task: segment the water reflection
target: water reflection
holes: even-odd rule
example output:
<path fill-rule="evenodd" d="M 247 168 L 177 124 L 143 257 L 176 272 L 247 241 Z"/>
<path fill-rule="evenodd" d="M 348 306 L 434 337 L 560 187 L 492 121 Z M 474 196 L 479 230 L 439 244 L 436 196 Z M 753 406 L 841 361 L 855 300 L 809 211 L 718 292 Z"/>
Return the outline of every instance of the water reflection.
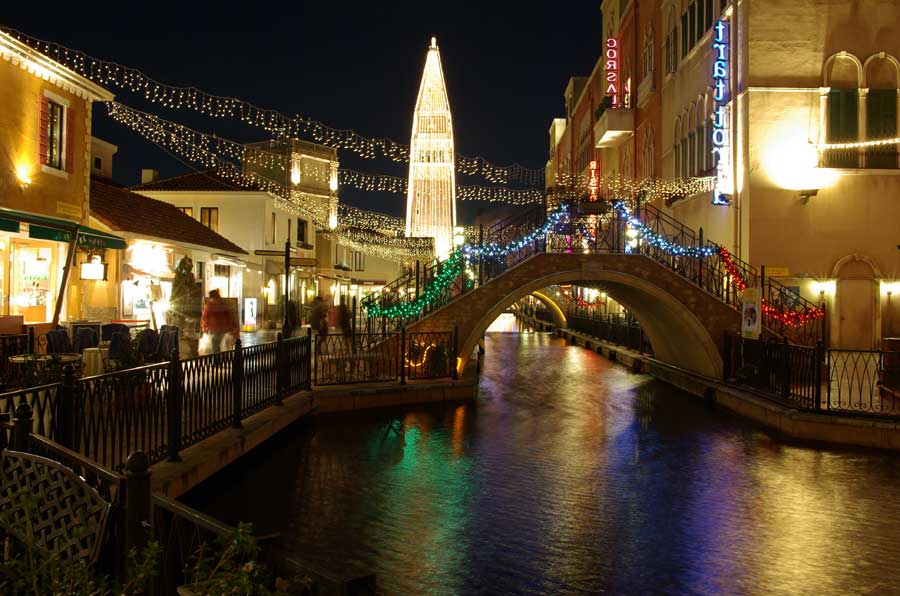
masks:
<path fill-rule="evenodd" d="M 471 404 L 326 417 L 286 435 L 187 498 L 192 504 L 231 521 L 250 519 L 260 533 L 279 532 L 286 548 L 329 569 L 353 562 L 375 571 L 383 594 L 805 594 L 898 593 L 893 576 L 900 559 L 900 475 L 894 454 L 791 446 L 727 414 L 709 410 L 695 399 L 543 333 L 498 333 L 489 335 L 479 400 Z"/>

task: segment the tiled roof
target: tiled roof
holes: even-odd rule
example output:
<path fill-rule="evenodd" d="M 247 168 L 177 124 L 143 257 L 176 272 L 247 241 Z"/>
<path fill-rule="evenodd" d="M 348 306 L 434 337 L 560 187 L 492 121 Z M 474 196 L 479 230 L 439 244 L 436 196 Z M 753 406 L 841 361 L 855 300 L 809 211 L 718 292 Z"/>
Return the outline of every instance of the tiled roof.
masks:
<path fill-rule="evenodd" d="M 172 205 L 108 184 L 97 178 L 91 179 L 90 205 L 91 215 L 115 231 L 130 233 L 206 247 L 211 249 L 240 254 L 248 254 L 243 249 L 184 213 Z"/>
<path fill-rule="evenodd" d="M 261 192 L 263 190 L 255 185 L 243 186 L 221 177 L 215 169 L 198 172 L 193 172 L 178 176 L 157 180 L 132 187 L 135 191 L 253 191 Z"/>

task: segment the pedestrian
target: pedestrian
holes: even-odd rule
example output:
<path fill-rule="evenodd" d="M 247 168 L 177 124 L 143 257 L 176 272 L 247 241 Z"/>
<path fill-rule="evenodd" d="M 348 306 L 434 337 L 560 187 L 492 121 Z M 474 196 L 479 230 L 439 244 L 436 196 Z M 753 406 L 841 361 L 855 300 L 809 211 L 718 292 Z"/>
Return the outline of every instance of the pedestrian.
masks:
<path fill-rule="evenodd" d="M 220 353 L 223 340 L 226 334 L 231 333 L 236 339 L 240 333 L 235 315 L 222 298 L 218 289 L 214 289 L 209 292 L 209 297 L 204 306 L 201 318 L 201 332 L 209 335 L 212 353 Z"/>
<path fill-rule="evenodd" d="M 338 324 L 344 336 L 345 342 L 352 345 L 352 333 L 351 314 L 346 304 L 345 297 L 341 296 L 338 313 Z"/>

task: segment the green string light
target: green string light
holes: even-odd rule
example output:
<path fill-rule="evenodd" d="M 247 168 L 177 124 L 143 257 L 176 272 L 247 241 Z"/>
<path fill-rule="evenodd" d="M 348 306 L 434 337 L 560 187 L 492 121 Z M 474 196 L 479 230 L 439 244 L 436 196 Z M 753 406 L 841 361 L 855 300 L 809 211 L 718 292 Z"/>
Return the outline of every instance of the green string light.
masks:
<path fill-rule="evenodd" d="M 457 249 L 447 260 L 442 263 L 439 271 L 434 280 L 425 287 L 414 300 L 403 302 L 398 302 L 385 307 L 374 304 L 367 309 L 370 317 L 379 317 L 390 318 L 418 316 L 425 308 L 433 304 L 440 298 L 453 281 L 461 276 L 463 265 L 462 253 Z"/>

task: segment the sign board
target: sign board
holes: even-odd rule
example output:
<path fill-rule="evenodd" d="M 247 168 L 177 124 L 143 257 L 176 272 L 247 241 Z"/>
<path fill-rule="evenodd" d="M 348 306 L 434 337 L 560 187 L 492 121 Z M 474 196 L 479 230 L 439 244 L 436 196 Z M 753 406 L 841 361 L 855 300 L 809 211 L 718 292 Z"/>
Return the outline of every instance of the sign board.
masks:
<path fill-rule="evenodd" d="M 599 160 L 592 160 L 590 163 L 590 175 L 588 189 L 589 187 L 589 201 L 597 201 L 599 197 L 600 164 Z"/>
<path fill-rule="evenodd" d="M 734 192 L 731 155 L 731 110 L 728 104 L 727 82 L 729 75 L 729 48 L 726 21 L 718 20 L 714 28 L 714 38 L 712 46 L 714 57 L 712 78 L 715 109 L 712 119 L 712 150 L 718 157 L 716 168 L 716 181 L 713 193 L 713 205 L 728 205 Z"/>
<path fill-rule="evenodd" d="M 619 46 L 617 38 L 607 38 L 606 45 L 605 63 L 606 73 L 606 94 L 611 97 L 611 106 L 615 108 L 619 107 Z"/>
<path fill-rule="evenodd" d="M 257 325 L 257 298 L 253 297 L 244 298 L 243 320 L 243 324 L 242 326 L 245 331 L 252 331 L 256 329 Z"/>
<path fill-rule="evenodd" d="M 760 335 L 762 315 L 761 306 L 761 292 L 759 288 L 755 287 L 748 287 L 743 291 L 741 309 L 741 333 L 742 337 L 750 339 L 758 339 Z"/>

